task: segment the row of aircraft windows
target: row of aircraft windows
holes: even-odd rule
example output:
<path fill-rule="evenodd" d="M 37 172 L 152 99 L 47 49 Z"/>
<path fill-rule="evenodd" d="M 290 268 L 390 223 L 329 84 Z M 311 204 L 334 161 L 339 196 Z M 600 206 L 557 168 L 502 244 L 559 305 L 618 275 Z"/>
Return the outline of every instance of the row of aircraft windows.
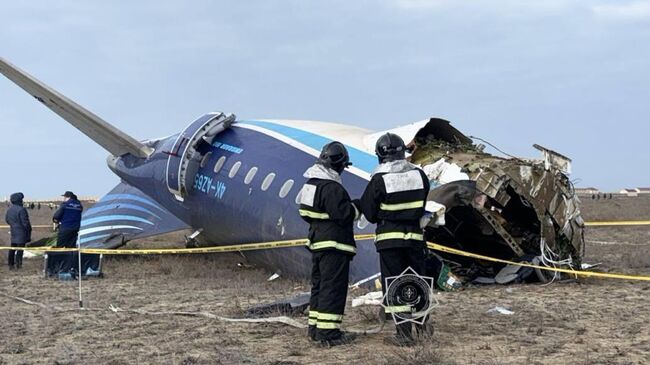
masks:
<path fill-rule="evenodd" d="M 280 190 L 279 194 L 280 198 L 285 198 L 291 190 L 294 184 L 294 180 L 290 179 L 285 181 Z M 276 176 L 276 173 L 271 172 L 263 179 L 261 187 L 262 191 L 267 191 L 273 182 Z M 245 176 L 244 183 L 247 185 L 251 183 L 258 170 L 258 167 L 252 167 Z M 228 174 L 228 178 L 233 178 L 237 173 L 242 165 L 241 161 L 237 161 L 231 168 Z M 226 160 L 226 156 L 221 156 L 216 163 L 214 167 L 214 173 L 218 173 L 223 167 Z M 207 153 L 201 162 L 201 167 L 204 167 L 211 153 Z"/>

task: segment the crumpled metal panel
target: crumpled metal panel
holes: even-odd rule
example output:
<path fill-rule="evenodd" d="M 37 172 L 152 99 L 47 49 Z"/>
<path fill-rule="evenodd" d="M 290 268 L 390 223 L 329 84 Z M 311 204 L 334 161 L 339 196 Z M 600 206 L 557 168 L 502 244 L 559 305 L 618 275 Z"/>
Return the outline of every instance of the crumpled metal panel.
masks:
<path fill-rule="evenodd" d="M 475 184 L 476 194 L 488 196 L 485 209 L 494 220 L 490 225 L 496 222 L 502 226 L 495 230 L 501 238 L 496 244 L 512 246 L 516 244 L 522 247 L 513 248 L 513 256 L 522 256 L 522 253 L 538 255 L 541 239 L 555 252 L 561 253 L 566 256 L 559 259 L 571 258 L 579 264 L 584 246 L 583 230 L 584 226 L 579 207 L 580 203 L 566 174 L 562 170 L 567 167 L 562 164 L 552 164 L 546 160 L 524 159 L 515 157 L 507 159 L 485 153 L 480 147 L 471 143 L 459 142 L 455 144 L 448 140 L 439 140 L 425 133 L 418 133 L 414 142 L 416 148 L 411 161 L 423 166 L 434 162 L 442 158 L 461 167 Z M 532 209 L 536 218 L 526 222 L 509 221 L 499 216 L 517 204 L 522 205 L 517 209 Z M 434 189 L 428 198 L 434 200 L 437 195 Z M 570 161 L 567 157 L 551 151 L 555 155 Z M 486 217 L 473 206 L 477 214 Z M 461 204 L 456 200 L 455 205 Z M 444 185 L 437 188 L 444 189 Z"/>

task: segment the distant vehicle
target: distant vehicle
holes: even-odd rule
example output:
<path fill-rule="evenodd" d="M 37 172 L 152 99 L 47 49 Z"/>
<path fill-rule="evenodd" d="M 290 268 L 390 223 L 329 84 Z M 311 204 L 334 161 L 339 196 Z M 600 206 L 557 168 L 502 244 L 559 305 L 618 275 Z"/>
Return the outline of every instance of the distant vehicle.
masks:
<path fill-rule="evenodd" d="M 187 244 L 206 246 L 296 239 L 305 237 L 307 226 L 298 215 L 295 199 L 305 180 L 302 173 L 314 163 L 322 146 L 333 140 L 342 141 L 347 147 L 354 165 L 343 173 L 342 182 L 353 197 L 360 196 L 377 164 L 374 149 L 376 138 L 388 131 L 375 132 L 353 126 L 311 121 L 287 120 L 238 120 L 235 115 L 215 112 L 202 115 L 177 134 L 161 139 L 138 141 L 6 61 L 0 58 L 0 72 L 109 152 L 108 166 L 123 181 L 84 213 L 79 239 L 83 247 L 116 248 L 131 240 L 186 229 L 193 229 Z M 432 222 L 425 232 L 428 239 L 472 251 L 510 259 L 536 257 L 547 265 L 570 265 L 579 268 L 583 249 L 583 224 L 572 185 L 567 176 L 570 165 L 570 159 L 537 145 L 544 155 L 542 160 L 506 159 L 490 155 L 444 120 L 434 118 L 390 130 L 411 143 L 413 163 L 456 168 L 468 180 L 452 181 L 438 186 L 431 191 L 430 200 L 443 204 L 446 209 L 446 225 L 437 228 Z M 305 277 L 309 275 L 310 254 L 304 247 L 244 252 L 248 258 L 273 270 Z M 358 251 L 351 267 L 351 281 L 359 281 L 380 272 L 374 245 L 371 240 L 358 243 Z M 465 270 L 482 263 L 454 258 Z M 356 229 L 358 234 L 374 233 L 374 226 Z M 428 169 L 432 175 L 441 171 Z"/>

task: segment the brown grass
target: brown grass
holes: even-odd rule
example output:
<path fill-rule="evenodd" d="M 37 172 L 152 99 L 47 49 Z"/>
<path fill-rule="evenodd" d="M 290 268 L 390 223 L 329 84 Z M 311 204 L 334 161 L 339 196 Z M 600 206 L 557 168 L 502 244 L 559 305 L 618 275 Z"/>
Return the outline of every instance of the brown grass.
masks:
<path fill-rule="evenodd" d="M 458 364 L 452 360 L 444 358 L 436 349 L 434 343 L 422 343 L 410 348 L 396 348 L 387 355 L 380 364 L 387 365 L 402 365 L 406 364 L 417 365 L 453 365 Z"/>

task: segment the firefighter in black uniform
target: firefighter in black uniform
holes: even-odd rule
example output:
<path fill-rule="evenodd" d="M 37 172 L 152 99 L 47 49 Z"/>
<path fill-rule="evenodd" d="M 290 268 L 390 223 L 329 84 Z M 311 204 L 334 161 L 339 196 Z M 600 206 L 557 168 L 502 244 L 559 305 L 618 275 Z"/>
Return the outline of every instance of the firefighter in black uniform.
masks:
<path fill-rule="evenodd" d="M 370 181 L 360 200 L 359 208 L 368 221 L 376 224 L 376 248 L 379 254 L 383 291 L 386 291 L 386 277 L 397 276 L 409 267 L 419 274 L 425 275 L 425 252 L 426 246 L 420 222 L 425 213 L 426 198 L 429 191 L 429 181 L 425 173 L 416 166 L 405 160 L 406 147 L 400 136 L 390 133 L 381 136 L 376 143 L 376 153 L 380 163 L 373 173 Z M 401 346 L 408 346 L 414 343 L 410 322 L 397 325 L 397 336 L 386 341 Z M 386 307 L 386 315 L 404 310 L 403 306 Z M 429 330 L 429 327 L 416 325 L 418 332 Z"/>
<path fill-rule="evenodd" d="M 308 178 L 300 193 L 299 200 L 300 206 L 299 215 L 310 224 L 308 237 L 309 241 L 308 246 L 312 253 L 311 293 L 309 317 L 309 335 L 311 339 L 327 346 L 335 346 L 351 342 L 355 337 L 340 330 L 345 307 L 348 286 L 349 264 L 356 252 L 353 229 L 354 220 L 359 217 L 358 209 L 353 203 L 341 183 L 341 174 L 345 168 L 351 165 L 348 153 L 344 145 L 338 142 L 332 142 L 324 146 L 317 162 L 305 172 L 304 176 Z"/>

